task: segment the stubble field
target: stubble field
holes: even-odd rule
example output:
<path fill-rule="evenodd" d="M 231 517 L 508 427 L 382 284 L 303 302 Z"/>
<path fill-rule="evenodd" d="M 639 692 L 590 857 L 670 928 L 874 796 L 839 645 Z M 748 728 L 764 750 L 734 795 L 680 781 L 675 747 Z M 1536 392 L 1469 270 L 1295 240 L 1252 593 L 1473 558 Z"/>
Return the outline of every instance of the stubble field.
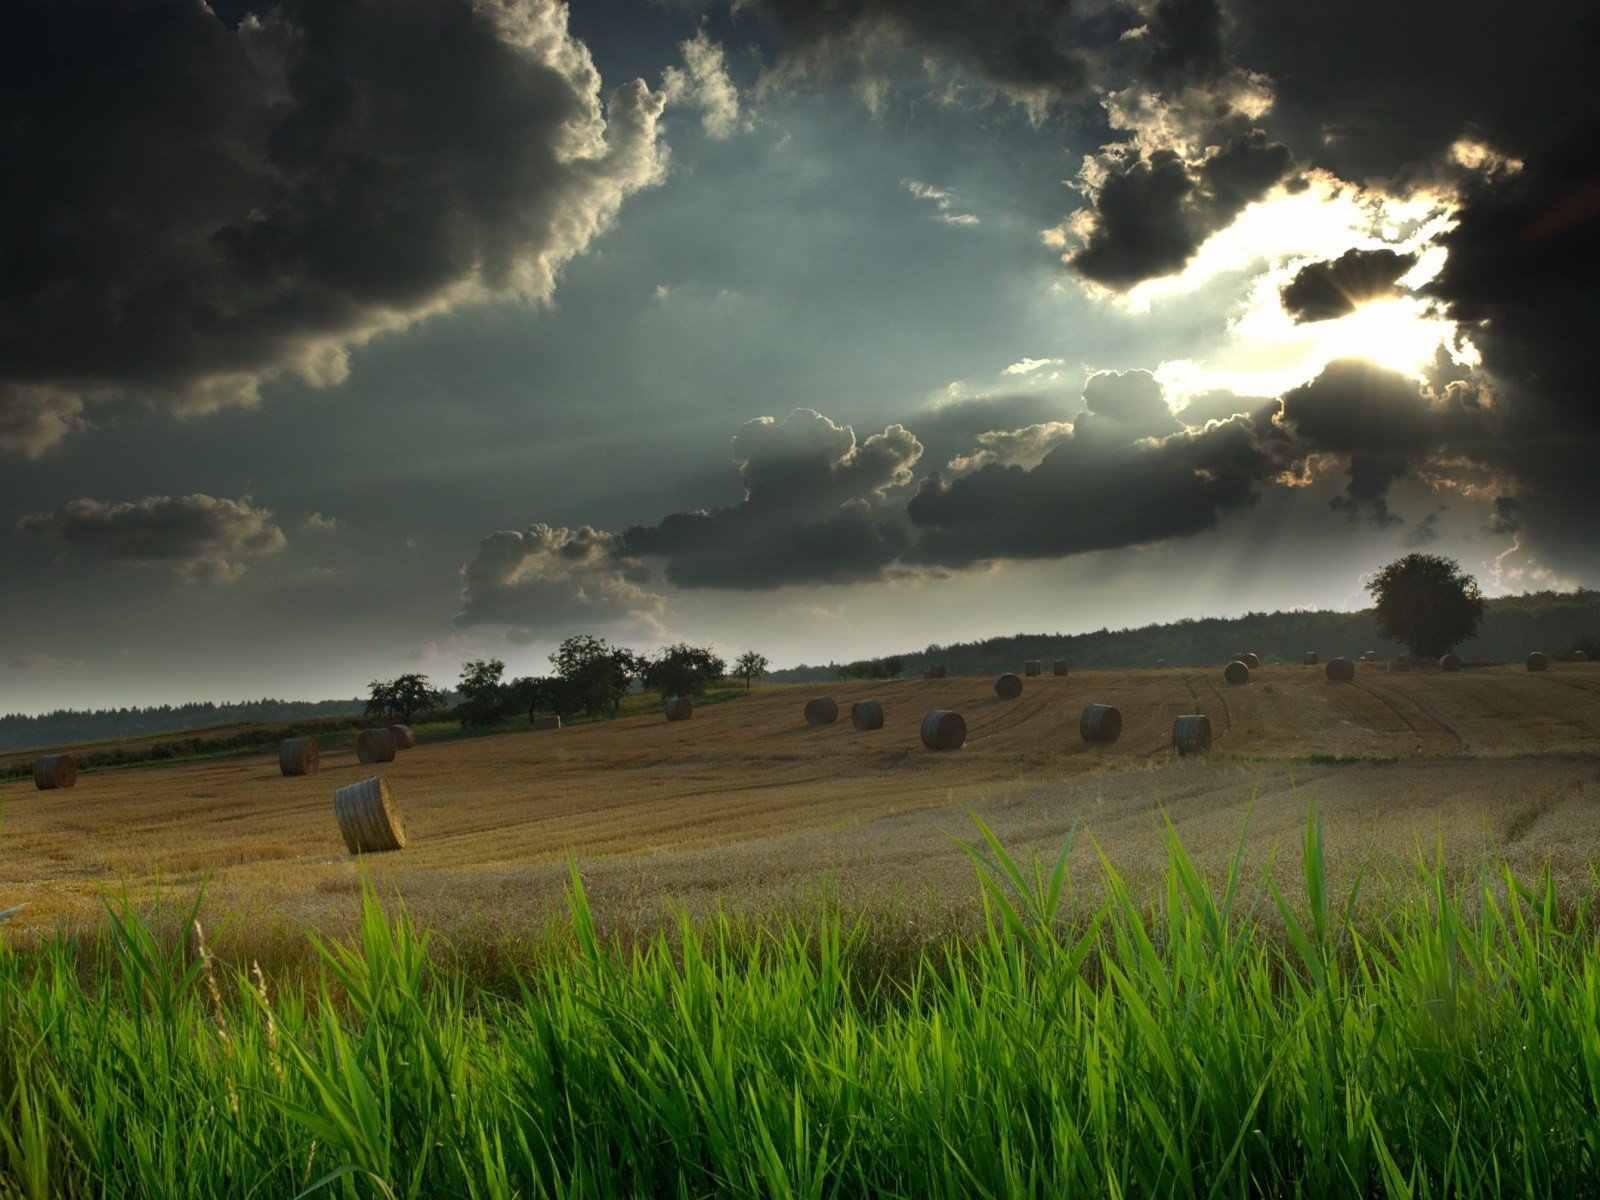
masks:
<path fill-rule="evenodd" d="M 351 751 L 329 752 L 317 777 L 283 778 L 270 755 L 84 774 L 73 791 L 36 792 L 30 782 L 0 786 L 0 907 L 27 902 L 10 929 L 39 932 L 98 918 L 107 889 L 187 895 L 209 874 L 206 911 L 238 931 L 290 926 L 347 929 L 358 911 L 361 869 L 344 851 L 331 810 L 334 789 L 378 772 L 391 781 L 413 839 L 407 851 L 364 860 L 380 890 L 402 894 L 419 921 L 448 930 L 530 928 L 564 908 L 568 862 L 578 863 L 600 919 L 621 924 L 658 919 L 665 906 L 755 908 L 830 900 L 852 907 L 898 906 L 926 921 L 971 912 L 975 882 L 957 839 L 973 836 L 969 807 L 1010 844 L 1051 856 L 1075 827 L 1074 866 L 1093 877 L 1101 852 L 1139 888 L 1164 879 L 1163 822 L 1169 819 L 1203 870 L 1221 871 L 1248 825 L 1243 861 L 1254 878 L 1280 848 L 1292 854 L 1312 803 L 1319 809 L 1335 879 L 1411 867 L 1420 853 L 1468 873 L 1493 854 L 1521 870 L 1550 869 L 1562 887 L 1589 888 L 1600 849 L 1600 668 L 1557 663 L 1538 676 L 1518 666 L 1397 674 L 1364 664 L 1352 685 L 1329 685 L 1320 668 L 1265 666 L 1244 687 L 1227 687 L 1216 669 L 1090 671 L 1027 680 L 1019 700 L 997 699 L 990 677 L 758 690 L 754 696 L 702 709 L 686 724 L 648 716 L 542 734 L 529 732 L 419 746 L 382 767 L 361 767 Z M 920 718 L 935 707 L 964 712 L 970 733 L 961 751 L 934 754 L 919 744 Z M 1206 712 L 1218 736 L 1206 760 L 1176 760 L 1169 741 L 1174 716 Z M 1115 746 L 1092 746 L 1078 737 L 1078 713 L 1090 701 L 1119 705 L 1125 729 Z M 888 722 L 880 732 L 855 732 L 848 720 L 849 703 L 870 696 L 884 701 Z M 840 702 L 839 724 L 809 729 L 800 715 L 805 698 L 825 691 Z"/>

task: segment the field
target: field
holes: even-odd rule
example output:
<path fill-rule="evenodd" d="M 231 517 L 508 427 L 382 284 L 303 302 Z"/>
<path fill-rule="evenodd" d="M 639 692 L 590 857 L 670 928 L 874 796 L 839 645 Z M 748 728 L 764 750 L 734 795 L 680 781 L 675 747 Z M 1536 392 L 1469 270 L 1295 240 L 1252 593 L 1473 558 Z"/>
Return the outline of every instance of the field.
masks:
<path fill-rule="evenodd" d="M 828 688 L 843 706 L 870 693 L 889 710 L 883 731 L 805 727 L 800 708 L 814 689 L 766 688 L 672 725 L 653 715 L 565 730 L 425 742 L 386 767 L 415 840 L 405 852 L 352 862 L 331 816 L 331 790 L 373 772 L 336 749 L 314 779 L 283 779 L 271 757 L 251 756 L 88 773 L 71 792 L 1 787 L 0 908 L 23 901 L 0 946 L 0 1197 L 709 1197 L 1600 1196 L 1600 927 L 1594 866 L 1600 855 L 1600 675 L 1583 666 L 1391 675 L 1365 666 L 1348 687 L 1301 667 L 1270 667 L 1226 691 L 1210 670 L 1122 671 L 1030 680 L 1014 702 L 973 678 Z M 1166 739 L 1175 714 L 1207 712 L 1220 736 L 1206 760 L 1176 760 Z M 919 746 L 920 715 L 937 706 L 968 715 L 967 747 L 938 755 Z M 1088 701 L 1118 703 L 1127 723 L 1115 746 L 1086 746 L 1075 725 Z M 196 903 L 218 957 L 183 936 Z"/>
<path fill-rule="evenodd" d="M 1267 666 L 1246 687 L 1228 688 L 1214 669 L 1092 671 L 1028 680 L 1020 700 L 998 700 L 987 677 L 831 686 L 843 714 L 835 727 L 807 728 L 800 707 L 818 689 L 769 687 L 670 725 L 655 714 L 566 730 L 425 743 L 382 768 L 361 768 L 348 748 L 329 752 L 318 777 L 282 778 L 270 754 L 86 774 L 73 791 L 37 792 L 29 782 L 0 786 L 0 907 L 27 901 L 14 930 L 41 930 L 99 915 L 107 888 L 189 894 L 208 872 L 207 920 L 349 928 L 358 909 L 359 869 L 345 852 L 330 811 L 333 789 L 381 770 L 394 786 L 414 842 L 404 853 L 366 860 L 380 890 L 398 889 L 421 921 L 450 931 L 536 924 L 563 910 L 568 859 L 581 863 L 598 917 L 608 925 L 653 920 L 668 899 L 695 908 L 788 905 L 824 894 L 855 907 L 914 903 L 920 912 L 971 911 L 976 893 L 956 837 L 970 836 L 969 806 L 1014 845 L 1050 847 L 1081 825 L 1075 865 L 1092 865 L 1100 849 L 1134 880 L 1159 877 L 1163 811 L 1205 870 L 1221 867 L 1250 812 L 1247 864 L 1255 869 L 1320 806 L 1335 875 L 1409 864 L 1419 851 L 1469 866 L 1491 852 L 1520 868 L 1550 868 L 1563 886 L 1586 887 L 1600 844 L 1593 755 L 1600 750 L 1600 666 L 1558 664 L 1536 676 L 1518 666 L 1401 674 L 1363 665 L 1353 685 L 1329 685 L 1318 668 Z M 921 715 L 942 706 L 963 711 L 970 727 L 966 747 L 955 753 L 929 753 L 917 739 Z M 1207 761 L 1176 760 L 1169 743 L 1172 718 L 1183 712 L 1207 712 L 1218 736 Z M 1126 724 L 1117 744 L 1093 747 L 1078 738 L 1077 714 L 1091 700 L 1119 704 Z M 869 695 L 886 703 L 887 727 L 869 734 L 849 727 L 848 703 Z"/>

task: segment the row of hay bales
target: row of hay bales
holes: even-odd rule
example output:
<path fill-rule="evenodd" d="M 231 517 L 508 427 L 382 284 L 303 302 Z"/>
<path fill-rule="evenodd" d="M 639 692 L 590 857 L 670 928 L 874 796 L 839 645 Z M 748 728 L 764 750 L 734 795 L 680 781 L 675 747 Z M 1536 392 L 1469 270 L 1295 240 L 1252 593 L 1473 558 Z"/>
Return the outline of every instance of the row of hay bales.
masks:
<path fill-rule="evenodd" d="M 363 766 L 394 761 L 399 751 L 415 747 L 415 734 L 408 725 L 394 725 L 384 728 L 365 729 L 359 732 L 356 741 L 357 759 Z M 280 743 L 279 762 L 281 774 L 285 776 L 313 776 L 320 770 L 320 752 L 315 738 L 303 737 L 286 740 Z"/>

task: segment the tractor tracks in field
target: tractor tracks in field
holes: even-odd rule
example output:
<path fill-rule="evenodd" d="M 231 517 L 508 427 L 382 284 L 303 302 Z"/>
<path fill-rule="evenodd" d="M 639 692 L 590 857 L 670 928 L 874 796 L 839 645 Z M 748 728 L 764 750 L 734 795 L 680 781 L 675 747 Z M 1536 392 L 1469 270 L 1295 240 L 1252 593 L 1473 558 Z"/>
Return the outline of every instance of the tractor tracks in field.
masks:
<path fill-rule="evenodd" d="M 1465 742 L 1456 729 L 1432 710 L 1408 694 L 1396 692 L 1423 716 L 1430 725 L 1421 727 L 1410 716 L 1371 685 L 1353 679 L 1352 684 L 1359 691 L 1376 701 L 1391 713 L 1411 732 L 1417 736 L 1420 748 L 1422 735 L 1427 732 L 1442 732 L 1459 748 L 1464 748 Z M 1352 715 L 1359 717 L 1352 709 Z"/>

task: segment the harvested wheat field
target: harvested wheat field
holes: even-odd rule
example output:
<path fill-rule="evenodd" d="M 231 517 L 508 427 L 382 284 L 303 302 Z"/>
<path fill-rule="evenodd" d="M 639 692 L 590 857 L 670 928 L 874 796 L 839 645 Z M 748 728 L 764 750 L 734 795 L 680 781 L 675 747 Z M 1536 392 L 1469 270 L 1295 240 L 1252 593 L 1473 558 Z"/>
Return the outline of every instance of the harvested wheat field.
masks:
<path fill-rule="evenodd" d="M 578 860 L 598 910 L 620 921 L 659 914 L 665 899 L 690 905 L 786 903 L 823 893 L 856 905 L 914 899 L 959 907 L 972 899 L 972 874 L 954 838 L 971 836 L 968 805 L 1007 839 L 1052 853 L 1075 824 L 1085 865 L 1102 849 L 1134 881 L 1160 878 L 1163 810 L 1203 865 L 1219 867 L 1234 850 L 1248 810 L 1252 813 L 1246 860 L 1264 862 L 1278 844 L 1292 854 L 1310 802 L 1320 805 L 1337 870 L 1352 872 L 1441 848 L 1452 861 L 1500 848 L 1515 865 L 1553 868 L 1559 880 L 1583 885 L 1600 850 L 1600 667 L 1559 663 L 1536 675 L 1521 666 L 1396 674 L 1360 663 L 1353 684 L 1329 684 L 1320 667 L 1266 665 L 1232 688 L 1216 669 L 1089 671 L 1029 678 L 1019 700 L 998 699 L 991 676 L 764 689 L 752 697 L 701 708 L 685 723 L 644 716 L 595 725 L 420 745 L 391 763 L 362 767 L 351 749 L 326 753 L 318 776 L 283 777 L 275 754 L 83 774 L 72 792 L 36 792 L 31 782 L 2 786 L 4 903 L 28 902 L 20 925 L 37 930 L 96 916 L 107 886 L 146 895 L 154 882 L 185 895 L 210 871 L 207 910 L 217 917 L 340 925 L 354 912 L 360 868 L 345 850 L 331 800 L 334 790 L 378 773 L 392 785 L 410 837 L 407 849 L 364 861 L 382 887 L 399 889 L 421 919 L 447 928 L 537 920 L 562 906 L 568 860 Z M 806 725 L 804 703 L 824 690 L 843 707 L 866 697 L 883 702 L 883 729 Z M 918 724 L 935 707 L 959 710 L 969 724 L 965 748 L 941 754 L 922 747 Z M 1210 754 L 1178 761 L 1169 742 L 1175 716 L 1203 712 L 1215 731 Z M 1114 745 L 1090 745 L 1079 738 L 1079 713 L 1091 701 L 1117 705 L 1124 727 Z"/>

